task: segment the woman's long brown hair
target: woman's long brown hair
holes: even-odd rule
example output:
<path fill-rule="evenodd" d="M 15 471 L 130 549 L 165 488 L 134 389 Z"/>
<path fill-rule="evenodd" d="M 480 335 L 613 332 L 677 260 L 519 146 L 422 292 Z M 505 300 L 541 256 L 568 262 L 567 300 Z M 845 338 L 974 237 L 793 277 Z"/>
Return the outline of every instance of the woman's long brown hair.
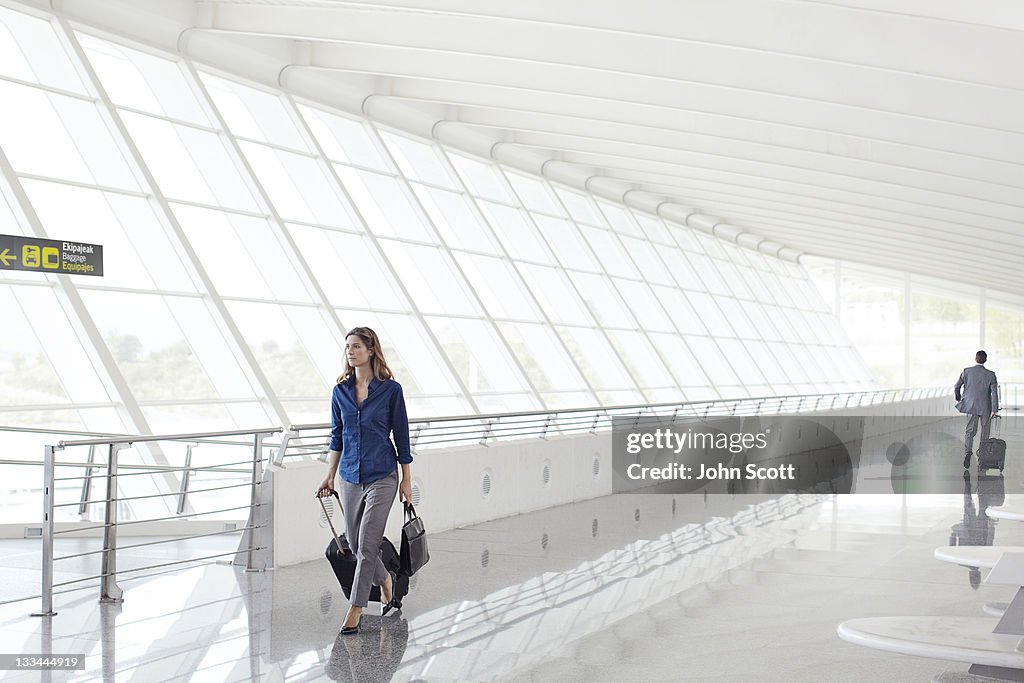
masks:
<path fill-rule="evenodd" d="M 370 366 L 374 377 L 379 380 L 393 379 L 393 375 L 387 363 L 378 337 L 374 330 L 368 327 L 356 327 L 346 333 L 345 338 L 349 336 L 357 336 L 372 353 L 370 359 Z M 354 373 L 354 368 L 350 366 L 346 355 L 343 371 L 337 380 L 339 384 L 347 380 Z"/>

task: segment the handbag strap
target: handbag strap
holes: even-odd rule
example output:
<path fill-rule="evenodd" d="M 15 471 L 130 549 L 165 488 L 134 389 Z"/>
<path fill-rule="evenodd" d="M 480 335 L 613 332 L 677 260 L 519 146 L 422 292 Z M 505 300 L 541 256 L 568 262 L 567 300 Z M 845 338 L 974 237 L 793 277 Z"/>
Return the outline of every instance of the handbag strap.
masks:
<path fill-rule="evenodd" d="M 317 496 L 318 499 L 321 505 L 322 509 L 330 527 L 336 543 L 339 553 L 344 552 L 338 535 L 333 524 L 330 514 L 327 512 L 326 507 L 323 501 L 323 497 Z M 335 490 L 331 490 L 329 495 L 333 495 L 338 501 L 338 508 L 341 509 L 340 498 Z"/>
<path fill-rule="evenodd" d="M 419 518 L 411 502 L 403 501 L 404 509 L 404 514 L 408 522 L 415 518 Z"/>

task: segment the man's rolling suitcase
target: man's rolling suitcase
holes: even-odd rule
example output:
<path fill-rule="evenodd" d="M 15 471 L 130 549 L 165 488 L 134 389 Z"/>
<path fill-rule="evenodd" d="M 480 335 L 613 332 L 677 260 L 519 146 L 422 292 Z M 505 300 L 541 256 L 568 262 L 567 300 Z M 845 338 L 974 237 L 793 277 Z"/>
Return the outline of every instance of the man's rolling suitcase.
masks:
<path fill-rule="evenodd" d="M 344 534 L 339 535 L 336 531 L 322 499 L 319 499 L 334 536 L 325 550 L 325 554 L 341 586 L 346 599 L 350 598 L 357 561 L 348 544 Z M 393 596 L 396 607 L 401 608 L 403 599 L 409 590 L 409 578 L 399 573 L 400 566 L 399 555 L 393 543 L 385 536 L 380 543 L 380 557 L 387 570 L 392 574 L 393 584 Z M 372 586 L 368 601 L 381 602 L 380 587 Z M 333 491 L 330 493 L 337 498 L 337 492 Z M 337 507 L 340 509 L 340 499 Z"/>
<path fill-rule="evenodd" d="M 997 469 L 1002 472 L 1005 464 L 1006 450 L 1006 441 L 999 438 L 989 438 L 981 441 L 978 452 L 978 471 L 981 472 L 990 469 Z M 1002 419 L 994 416 L 991 420 L 996 421 Z"/>

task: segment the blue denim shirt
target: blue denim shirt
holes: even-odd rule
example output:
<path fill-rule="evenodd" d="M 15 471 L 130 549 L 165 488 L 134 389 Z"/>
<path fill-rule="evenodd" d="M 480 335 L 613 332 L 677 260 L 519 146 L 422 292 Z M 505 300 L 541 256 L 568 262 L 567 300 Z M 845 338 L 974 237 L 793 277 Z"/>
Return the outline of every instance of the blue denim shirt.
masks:
<path fill-rule="evenodd" d="M 339 473 L 344 480 L 353 484 L 369 484 L 390 474 L 396 469 L 396 463 L 407 464 L 412 462 L 407 412 L 401 385 L 397 381 L 372 379 L 368 387 L 368 394 L 360 408 L 356 404 L 355 374 L 334 387 L 331 406 L 332 422 L 330 450 L 341 451 Z M 393 433 L 394 443 L 388 437 Z"/>

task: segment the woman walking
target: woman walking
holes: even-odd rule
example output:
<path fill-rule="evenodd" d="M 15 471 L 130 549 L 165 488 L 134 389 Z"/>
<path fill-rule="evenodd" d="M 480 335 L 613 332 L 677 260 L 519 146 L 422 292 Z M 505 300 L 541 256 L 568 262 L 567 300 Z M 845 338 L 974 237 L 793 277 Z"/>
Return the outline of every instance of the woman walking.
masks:
<path fill-rule="evenodd" d="M 317 490 L 317 496 L 329 496 L 337 473 L 341 478 L 339 492 L 344 516 L 347 541 L 357 561 L 350 596 L 350 603 L 341 634 L 357 633 L 362 609 L 366 606 L 372 586 L 380 586 L 384 615 L 393 608 L 393 579 L 378 555 L 387 519 L 397 491 L 401 500 L 411 502 L 410 446 L 408 420 L 402 387 L 394 378 L 385 360 L 377 334 L 369 327 L 356 327 L 347 333 L 345 342 L 346 362 L 332 393 L 332 424 L 327 475 Z M 400 484 L 396 467 L 401 464 L 402 478 Z"/>

